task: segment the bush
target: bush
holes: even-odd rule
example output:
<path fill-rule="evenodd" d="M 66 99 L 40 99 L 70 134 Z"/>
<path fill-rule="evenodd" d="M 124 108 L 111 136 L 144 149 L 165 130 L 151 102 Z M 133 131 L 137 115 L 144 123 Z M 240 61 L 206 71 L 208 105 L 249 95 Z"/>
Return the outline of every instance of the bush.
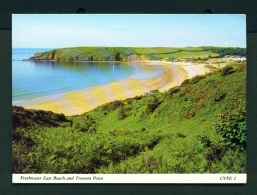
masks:
<path fill-rule="evenodd" d="M 174 87 L 170 89 L 164 94 L 170 98 L 174 95 L 172 94 L 174 94 L 180 91 L 180 88 L 176 87 Z"/>
<path fill-rule="evenodd" d="M 148 114 L 155 112 L 154 111 L 160 104 L 157 98 L 155 97 L 149 101 L 146 106 L 145 113 Z"/>
<path fill-rule="evenodd" d="M 197 75 L 193 77 L 194 78 L 184 80 L 181 84 L 181 86 L 185 86 L 191 84 L 195 84 L 201 80 L 202 79 L 206 77 L 203 75 Z"/>
<path fill-rule="evenodd" d="M 187 79 L 183 81 L 180 86 L 185 86 L 191 83 L 190 82 L 190 81 L 191 80 Z"/>
<path fill-rule="evenodd" d="M 123 107 L 121 108 L 120 108 L 118 112 L 118 116 L 119 120 L 125 119 L 127 116 Z"/>
<path fill-rule="evenodd" d="M 91 116 L 87 115 L 86 116 L 82 118 L 83 119 L 78 122 L 74 123 L 73 126 L 76 130 L 78 130 L 82 132 L 95 133 L 97 128 L 97 125 L 95 121 Z"/>
<path fill-rule="evenodd" d="M 47 111 L 49 112 L 45 112 L 46 117 L 47 117 L 52 120 L 59 121 L 67 121 L 64 114 L 63 113 L 59 114 L 51 112 Z"/>
<path fill-rule="evenodd" d="M 226 94 L 226 93 L 218 91 L 217 91 L 214 96 L 214 101 L 219 101 L 225 98 Z"/>
<path fill-rule="evenodd" d="M 219 140 L 222 145 L 226 145 L 232 147 L 238 146 L 246 148 L 246 112 L 241 111 L 241 112 L 235 114 L 229 113 L 225 115 L 221 115 L 221 119 L 220 123 L 214 125 L 214 127 L 216 131 L 219 136 Z"/>
<path fill-rule="evenodd" d="M 183 117 L 186 119 L 189 119 L 195 116 L 195 112 L 189 111 L 191 112 L 185 113 L 187 114 Z"/>
<path fill-rule="evenodd" d="M 218 85 L 216 80 L 214 79 L 211 79 L 207 80 L 205 84 L 207 84 L 205 85 L 209 87 L 207 88 L 216 88 L 217 86 Z"/>
<path fill-rule="evenodd" d="M 123 104 L 122 101 L 115 100 L 115 101 L 108 103 L 104 105 L 103 104 L 102 110 L 105 111 L 111 111 L 116 109 L 122 105 Z"/>
<path fill-rule="evenodd" d="M 233 67 L 231 66 L 226 66 L 226 67 L 222 69 L 220 74 L 222 75 L 220 76 L 225 76 L 232 73 L 233 71 Z"/>
<path fill-rule="evenodd" d="M 194 84 L 198 82 L 202 79 L 206 77 L 202 75 L 198 75 L 194 76 L 190 81 L 190 84 Z"/>

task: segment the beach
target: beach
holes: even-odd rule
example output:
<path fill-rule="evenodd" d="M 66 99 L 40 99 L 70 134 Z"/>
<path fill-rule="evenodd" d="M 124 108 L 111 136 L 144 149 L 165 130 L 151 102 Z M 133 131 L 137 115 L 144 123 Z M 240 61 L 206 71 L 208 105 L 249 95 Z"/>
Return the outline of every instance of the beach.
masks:
<path fill-rule="evenodd" d="M 149 61 L 138 62 L 138 66 L 159 66 L 163 70 L 163 74 L 157 76 L 152 78 L 146 79 L 142 79 L 128 78 L 118 81 L 94 87 L 85 89 L 58 94 L 25 100 L 14 102 L 13 105 L 22 106 L 28 109 L 49 110 L 58 113 L 62 113 L 68 116 L 73 115 L 77 115 L 82 114 L 91 110 L 103 104 L 116 100 L 123 100 L 127 98 L 131 98 L 136 96 L 140 96 L 152 90 L 158 89 L 161 93 L 175 86 L 179 86 L 185 79 L 191 78 L 197 75 L 201 75 L 205 74 L 204 64 L 197 64 L 178 62 L 171 62 Z"/>

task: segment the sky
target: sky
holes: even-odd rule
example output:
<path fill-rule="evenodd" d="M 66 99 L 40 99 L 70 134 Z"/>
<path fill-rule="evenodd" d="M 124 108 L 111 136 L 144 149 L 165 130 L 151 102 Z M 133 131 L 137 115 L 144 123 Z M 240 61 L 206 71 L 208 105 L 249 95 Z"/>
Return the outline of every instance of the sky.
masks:
<path fill-rule="evenodd" d="M 246 47 L 246 16 L 242 14 L 150 14 L 12 14 L 12 48 L 58 48 L 82 46 L 103 46 L 132 47 L 176 47 L 199 46 L 214 46 L 237 47 Z"/>

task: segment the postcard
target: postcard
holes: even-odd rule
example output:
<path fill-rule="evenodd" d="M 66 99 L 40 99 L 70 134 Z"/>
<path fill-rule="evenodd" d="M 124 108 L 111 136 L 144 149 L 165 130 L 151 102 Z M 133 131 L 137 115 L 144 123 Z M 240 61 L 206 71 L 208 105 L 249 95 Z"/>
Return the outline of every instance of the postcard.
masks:
<path fill-rule="evenodd" d="M 13 122 L 12 131 L 13 183 L 224 183 L 239 184 L 246 183 L 247 172 L 246 165 L 246 36 L 246 16 L 241 14 L 75 14 L 12 14 L 12 118 Z"/>

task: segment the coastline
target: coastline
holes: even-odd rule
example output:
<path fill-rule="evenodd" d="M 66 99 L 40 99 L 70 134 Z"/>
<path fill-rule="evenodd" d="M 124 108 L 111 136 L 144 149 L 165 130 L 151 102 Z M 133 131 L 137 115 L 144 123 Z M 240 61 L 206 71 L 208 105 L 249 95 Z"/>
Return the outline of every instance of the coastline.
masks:
<path fill-rule="evenodd" d="M 26 100 L 24 100 L 13 103 L 13 105 L 22 106 L 28 109 L 34 109 L 49 110 L 58 113 L 62 113 L 68 116 L 73 115 L 77 115 L 82 114 L 91 110 L 103 104 L 116 100 L 124 100 L 124 99 L 142 95 L 152 90 L 158 89 L 161 93 L 175 86 L 179 85 L 186 79 L 192 78 L 193 76 L 205 74 L 204 64 L 198 64 L 175 62 L 147 61 L 141 61 L 136 64 L 139 66 L 159 66 L 163 70 L 163 74 L 147 79 L 142 79 L 128 78 L 118 81 L 85 89 L 47 96 Z"/>

